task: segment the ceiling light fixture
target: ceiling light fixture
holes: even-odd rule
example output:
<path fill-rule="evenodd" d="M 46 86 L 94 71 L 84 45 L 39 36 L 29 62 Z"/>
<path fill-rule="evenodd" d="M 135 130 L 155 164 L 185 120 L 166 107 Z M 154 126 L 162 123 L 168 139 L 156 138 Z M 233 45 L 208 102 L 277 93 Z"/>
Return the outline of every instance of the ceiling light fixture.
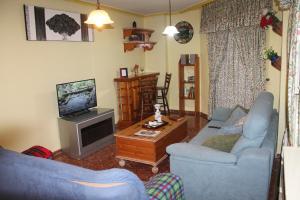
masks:
<path fill-rule="evenodd" d="M 115 22 L 111 20 L 111 19 L 107 12 L 101 9 L 100 10 L 100 5 L 99 0 L 97 0 L 97 9 L 90 12 L 90 13 L 87 20 L 86 19 L 85 23 L 90 25 L 94 25 L 99 28 L 104 25 L 108 24 L 112 24 Z"/>
<path fill-rule="evenodd" d="M 171 25 L 172 24 L 171 21 L 171 0 L 169 0 L 169 26 L 166 27 L 163 33 L 163 35 L 174 36 L 174 35 L 179 33 L 176 27 Z"/>

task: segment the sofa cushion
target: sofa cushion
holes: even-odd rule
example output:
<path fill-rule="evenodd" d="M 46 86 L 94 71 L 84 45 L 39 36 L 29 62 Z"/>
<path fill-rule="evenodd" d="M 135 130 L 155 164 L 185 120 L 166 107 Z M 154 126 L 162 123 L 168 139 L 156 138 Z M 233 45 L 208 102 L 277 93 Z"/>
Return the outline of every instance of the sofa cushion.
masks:
<path fill-rule="evenodd" d="M 220 151 L 227 152 L 229 153 L 234 145 L 237 141 L 240 138 L 241 134 L 231 134 L 229 135 L 221 135 L 213 136 L 204 141 L 204 142 L 202 145 L 207 147 L 215 149 Z"/>
<path fill-rule="evenodd" d="M 236 106 L 233 110 L 230 116 L 225 122 L 225 126 L 229 126 L 233 125 L 239 121 L 239 120 L 247 115 L 247 111 L 242 107 L 240 106 Z"/>
<path fill-rule="evenodd" d="M 219 133 L 224 134 L 231 134 L 242 133 L 243 129 L 243 125 L 245 122 L 247 115 L 241 118 L 232 125 L 226 125 L 225 123 L 224 127 L 223 125 L 219 131 Z"/>
<path fill-rule="evenodd" d="M 268 92 L 263 92 L 259 94 L 259 95 L 256 99 L 250 110 L 248 114 L 245 122 L 243 126 L 243 134 L 242 136 L 239 140 L 234 146 L 231 152 L 237 155 L 241 153 L 244 149 L 252 147 L 260 147 L 266 135 L 267 131 L 271 118 L 271 117 L 273 110 L 273 102 L 274 98 L 272 94 Z"/>
<path fill-rule="evenodd" d="M 230 108 L 219 107 L 215 109 L 212 115 L 212 120 L 219 121 L 223 121 L 227 120 L 230 116 L 232 112 L 232 109 Z"/>
<path fill-rule="evenodd" d="M 224 134 L 229 134 L 242 133 L 243 129 L 243 125 L 245 121 L 247 114 L 247 113 L 246 109 L 240 106 L 236 106 L 233 110 L 229 118 L 225 121 L 223 125 L 219 131 L 219 133 Z"/>
<path fill-rule="evenodd" d="M 233 134 L 242 133 L 243 129 L 243 127 L 242 126 L 238 126 L 232 125 L 233 126 L 228 126 L 220 127 L 222 128 L 217 131 L 221 134 Z"/>

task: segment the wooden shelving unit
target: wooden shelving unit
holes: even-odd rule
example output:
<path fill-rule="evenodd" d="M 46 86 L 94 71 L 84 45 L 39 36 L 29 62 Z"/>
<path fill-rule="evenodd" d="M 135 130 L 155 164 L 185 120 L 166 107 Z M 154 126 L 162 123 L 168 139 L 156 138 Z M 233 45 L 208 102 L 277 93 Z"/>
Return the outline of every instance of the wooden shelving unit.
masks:
<path fill-rule="evenodd" d="M 152 50 L 156 42 L 154 42 L 150 41 L 150 38 L 154 30 L 149 29 L 135 28 L 124 28 L 123 31 L 123 36 L 124 40 L 129 40 L 124 42 L 124 52 L 133 50 L 136 48 L 143 48 L 145 52 L 147 50 Z"/>
<path fill-rule="evenodd" d="M 195 55 L 194 63 L 188 63 L 189 59 L 188 58 L 185 64 L 181 62 L 180 58 L 178 66 L 179 68 L 179 109 L 181 114 L 185 113 L 185 106 L 186 100 L 190 100 L 194 101 L 195 112 L 195 116 L 196 115 L 200 114 L 200 91 L 199 84 L 200 86 L 199 77 L 199 57 L 197 54 L 193 54 Z M 194 79 L 193 81 L 187 80 L 185 80 L 185 71 L 186 67 L 193 67 L 193 73 Z M 185 91 L 188 86 L 186 85 L 190 85 L 192 84 L 193 86 L 193 93 L 194 93 L 191 98 L 191 96 L 187 96 L 185 95 Z"/>

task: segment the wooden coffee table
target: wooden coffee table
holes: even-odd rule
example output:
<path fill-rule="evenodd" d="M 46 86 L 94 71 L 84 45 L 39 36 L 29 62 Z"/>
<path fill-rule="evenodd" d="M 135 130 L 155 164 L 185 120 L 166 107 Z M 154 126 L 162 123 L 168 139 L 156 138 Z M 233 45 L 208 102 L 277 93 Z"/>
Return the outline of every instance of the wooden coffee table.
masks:
<path fill-rule="evenodd" d="M 137 136 L 133 134 L 141 130 L 148 130 L 142 127 L 142 126 L 146 121 L 150 121 L 154 120 L 154 116 L 152 116 L 127 128 L 115 134 L 116 142 L 116 158 L 119 159 L 119 165 L 123 167 L 126 161 L 132 161 L 152 165 L 152 172 L 157 174 L 158 170 L 158 164 L 162 162 L 168 156 L 166 152 L 166 147 L 171 144 L 183 141 L 187 139 L 187 119 L 183 118 L 178 121 L 173 121 L 164 116 L 162 118 L 163 120 L 168 122 L 168 124 L 154 130 L 160 131 L 160 134 L 155 137 L 151 137 Z"/>

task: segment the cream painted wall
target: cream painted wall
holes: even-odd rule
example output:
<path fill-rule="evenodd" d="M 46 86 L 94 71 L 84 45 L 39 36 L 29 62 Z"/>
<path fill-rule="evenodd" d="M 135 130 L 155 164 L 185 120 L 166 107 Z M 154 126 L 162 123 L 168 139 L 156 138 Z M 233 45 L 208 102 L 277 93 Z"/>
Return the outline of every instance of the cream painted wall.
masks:
<path fill-rule="evenodd" d="M 95 7 L 88 4 L 78 3 L 68 0 L 0 0 L 0 22 L 1 26 L 0 37 L 0 89 L 1 93 L 0 114 L 0 145 L 10 149 L 21 151 L 33 145 L 42 145 L 52 150 L 56 150 L 60 149 L 60 145 L 57 121 L 58 112 L 56 98 L 56 92 L 55 85 L 59 83 L 90 78 L 95 78 L 97 85 L 97 94 L 98 106 L 105 107 L 114 108 L 117 116 L 116 92 L 113 80 L 117 76 L 120 67 L 130 67 L 137 63 L 143 67 L 145 59 L 143 51 L 139 49 L 125 54 L 123 48 L 122 28 L 131 26 L 132 21 L 136 20 L 138 25 L 143 25 L 143 18 L 114 10 L 108 9 L 107 10 L 115 22 L 113 30 L 107 30 L 100 32 L 95 30 L 95 42 L 90 43 L 82 42 L 58 42 L 50 41 L 46 42 L 32 41 L 26 41 L 23 8 L 23 4 L 35 5 L 54 9 L 84 13 L 91 11 Z"/>
<path fill-rule="evenodd" d="M 153 41 L 159 41 L 158 43 L 152 51 L 146 53 L 145 62 L 147 70 L 156 71 L 160 71 L 163 75 L 166 71 L 172 74 L 172 78 L 170 88 L 169 99 L 170 109 L 179 109 L 178 67 L 178 63 L 181 54 L 196 54 L 200 55 L 200 90 L 201 104 L 200 109 L 202 113 L 207 113 L 208 87 L 207 52 L 207 41 L 205 35 L 200 36 L 199 32 L 200 30 L 200 9 L 195 9 L 181 13 L 177 13 L 172 15 L 172 20 L 173 24 L 177 23 L 184 20 L 190 22 L 194 29 L 194 35 L 192 39 L 189 43 L 185 44 L 181 44 L 177 42 L 171 37 L 164 36 L 161 34 L 168 23 L 168 15 L 158 15 L 154 16 L 146 17 L 144 21 L 144 26 L 155 30 L 153 37 Z M 192 101 L 186 103 L 186 110 L 194 110 L 193 103 Z M 160 78 L 160 83 L 162 83 L 164 77 L 162 76 Z"/>
<path fill-rule="evenodd" d="M 166 72 L 169 72 L 168 59 L 167 46 L 167 42 L 165 38 L 162 34 L 164 27 L 166 23 L 166 19 L 164 15 L 156 15 L 158 16 L 145 17 L 144 20 L 144 27 L 146 28 L 155 30 L 151 37 L 151 41 L 157 42 L 157 43 L 152 51 L 146 51 L 145 56 L 145 67 L 148 72 L 160 72 L 159 80 L 158 81 L 158 85 L 163 85 L 165 76 L 164 76 Z"/>
<path fill-rule="evenodd" d="M 282 48 L 281 46 L 282 52 L 282 62 L 281 67 L 280 86 L 280 90 L 279 111 L 279 116 L 278 139 L 277 152 L 280 153 L 281 151 L 282 141 L 284 133 L 287 127 L 286 121 L 287 115 L 287 77 L 288 55 L 288 33 L 289 15 L 289 11 L 283 11 L 282 16 L 283 25 L 282 44 Z"/>
<path fill-rule="evenodd" d="M 268 59 L 266 62 L 266 78 L 270 78 L 270 81 L 266 82 L 266 90 L 270 92 L 274 95 L 274 108 L 279 109 L 280 86 L 280 78 L 281 72 L 272 66 L 270 61 Z M 269 29 L 265 32 L 267 33 L 266 40 L 266 46 L 267 48 L 272 47 L 281 57 L 282 37 L 273 31 L 272 32 L 272 28 L 267 28 Z M 276 16 L 281 20 L 282 20 L 282 12 L 278 12 L 278 8 L 274 1 L 273 5 L 273 9 L 277 12 Z"/>
<path fill-rule="evenodd" d="M 173 23 L 175 24 L 181 21 L 187 21 L 193 26 L 194 30 L 194 35 L 192 39 L 189 43 L 185 44 L 181 44 L 172 38 L 167 37 L 167 43 L 168 61 L 169 69 L 172 74 L 173 79 L 170 86 L 172 92 L 170 94 L 170 107 L 174 109 L 179 109 L 179 101 L 178 78 L 178 63 L 181 54 L 200 54 L 200 33 L 199 35 L 200 27 L 199 21 L 200 17 L 200 13 L 199 10 L 193 10 L 182 13 L 176 14 L 172 16 Z M 186 101 L 186 110 L 194 110 L 194 101 Z M 185 70 L 193 70 L 193 67 L 186 67 Z"/>

